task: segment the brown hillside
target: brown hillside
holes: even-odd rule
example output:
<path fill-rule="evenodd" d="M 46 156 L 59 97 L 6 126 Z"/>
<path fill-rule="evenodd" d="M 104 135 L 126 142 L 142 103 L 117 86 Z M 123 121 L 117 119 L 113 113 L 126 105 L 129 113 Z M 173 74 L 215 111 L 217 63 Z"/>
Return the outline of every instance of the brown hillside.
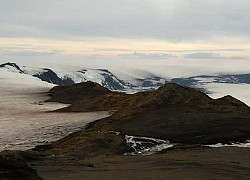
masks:
<path fill-rule="evenodd" d="M 89 82 L 80 83 L 69 86 L 57 86 L 51 89 L 49 92 L 51 94 L 51 98 L 49 101 L 59 102 L 64 103 L 72 103 L 77 100 L 82 99 L 86 99 L 92 97 L 97 97 L 106 94 L 110 93 L 111 91 L 107 89 L 96 83 L 88 81 Z"/>
<path fill-rule="evenodd" d="M 117 154 L 117 152 L 121 153 L 124 148 L 124 134 L 129 135 L 151 137 L 169 140 L 174 143 L 189 144 L 209 144 L 220 143 L 241 142 L 250 139 L 250 108 L 243 103 L 232 97 L 228 96 L 218 99 L 212 99 L 205 94 L 194 89 L 184 87 L 174 84 L 166 84 L 157 90 L 150 92 L 139 93 L 128 95 L 121 93 L 110 92 L 110 93 L 98 96 L 85 97 L 73 102 L 71 106 L 61 111 L 81 111 L 118 110 L 115 114 L 110 117 L 91 123 L 86 130 L 53 144 L 48 149 L 47 153 L 58 154 L 64 156 L 95 156 L 107 152 Z M 107 132 L 113 131 L 122 132 L 118 137 Z"/>

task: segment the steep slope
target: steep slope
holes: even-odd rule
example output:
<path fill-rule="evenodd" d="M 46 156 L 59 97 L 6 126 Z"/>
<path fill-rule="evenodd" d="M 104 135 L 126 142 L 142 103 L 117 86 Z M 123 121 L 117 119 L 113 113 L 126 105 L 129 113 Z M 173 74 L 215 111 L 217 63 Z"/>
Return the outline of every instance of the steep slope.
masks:
<path fill-rule="evenodd" d="M 67 78 L 62 79 L 57 76 L 57 74 L 50 69 L 46 69 L 48 68 L 44 69 L 41 69 L 43 70 L 36 74 L 31 75 L 38 78 L 42 80 L 43 81 L 45 81 L 53 84 L 62 85 L 72 85 L 76 83 L 72 80 L 73 79 Z"/>

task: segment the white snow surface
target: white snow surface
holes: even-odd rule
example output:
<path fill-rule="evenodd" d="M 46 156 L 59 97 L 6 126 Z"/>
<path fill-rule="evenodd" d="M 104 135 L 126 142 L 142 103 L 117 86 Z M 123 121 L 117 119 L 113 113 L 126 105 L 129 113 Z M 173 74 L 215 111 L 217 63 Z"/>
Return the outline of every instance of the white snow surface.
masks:
<path fill-rule="evenodd" d="M 112 87 L 108 87 L 108 86 L 106 83 L 105 76 L 108 76 L 112 78 L 114 82 L 115 82 L 121 86 L 121 87 L 128 88 L 128 87 L 120 82 L 113 74 L 105 70 L 99 69 L 88 69 L 90 68 L 82 69 L 69 69 L 67 68 L 63 69 L 55 68 L 51 68 L 52 71 L 56 73 L 59 78 L 64 79 L 70 79 L 75 82 L 73 83 L 78 83 L 90 81 L 95 82 L 108 88 L 112 90 L 113 90 Z M 24 66 L 25 67 L 21 67 L 27 74 L 31 75 L 40 74 L 47 71 L 41 68 Z"/>
<path fill-rule="evenodd" d="M 125 137 L 126 142 L 129 147 L 133 148 L 134 152 L 130 153 L 125 153 L 125 155 L 150 155 L 154 154 L 163 150 L 174 146 L 176 144 L 171 144 L 170 141 L 166 140 L 159 139 L 147 137 L 143 137 L 127 135 Z"/>
<path fill-rule="evenodd" d="M 201 84 L 200 87 L 202 87 L 206 89 L 211 92 L 211 94 L 207 94 L 211 97 L 216 99 L 219 98 L 223 97 L 227 95 L 230 95 L 243 102 L 247 105 L 250 106 L 250 84 L 233 84 L 221 83 L 217 83 L 211 82 L 213 83 L 208 82 L 211 80 L 207 80 L 206 83 Z M 203 81 L 205 81 L 204 79 Z"/>
<path fill-rule="evenodd" d="M 109 73 L 96 69 L 84 69 L 76 71 L 66 71 L 66 72 L 62 70 L 57 69 L 53 69 L 56 74 L 61 78 L 65 78 L 69 77 L 76 83 L 84 82 L 89 81 L 95 82 L 102 85 L 105 80 L 103 75 L 101 74 L 109 74 Z M 113 79 L 117 82 L 119 81 L 117 79 Z"/>
<path fill-rule="evenodd" d="M 82 128 L 88 123 L 101 118 L 109 116 L 109 112 L 81 113 L 49 113 L 46 111 L 50 111 L 67 106 L 65 104 L 41 102 L 49 98 L 45 93 L 55 85 L 44 82 L 39 79 L 26 74 L 22 74 L 14 72 L 10 69 L 1 67 L 0 72 L 0 142 L 0 151 L 5 150 L 25 150 L 33 147 L 37 145 L 43 144 L 58 140 L 73 132 Z"/>
<path fill-rule="evenodd" d="M 32 67 L 26 66 L 22 66 L 24 67 L 20 67 L 23 71 L 24 69 L 24 72 L 30 75 L 40 74 L 44 72 L 45 72 L 47 71 L 41 68 Z"/>
<path fill-rule="evenodd" d="M 206 145 L 209 147 L 214 147 L 212 148 L 221 147 L 234 147 L 247 148 L 245 147 L 249 148 L 250 146 L 250 140 L 249 140 L 244 143 L 239 143 L 225 144 L 220 143 L 211 145 Z"/>
<path fill-rule="evenodd" d="M 20 71 L 16 68 L 12 66 L 8 65 L 7 65 L 3 68 L 6 69 L 7 72 L 13 72 L 20 73 Z"/>

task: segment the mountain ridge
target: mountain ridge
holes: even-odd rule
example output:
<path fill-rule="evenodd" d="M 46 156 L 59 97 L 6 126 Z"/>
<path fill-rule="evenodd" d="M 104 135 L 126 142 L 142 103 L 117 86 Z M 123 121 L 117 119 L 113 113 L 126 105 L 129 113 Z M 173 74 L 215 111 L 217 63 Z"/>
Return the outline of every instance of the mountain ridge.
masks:
<path fill-rule="evenodd" d="M 25 73 L 16 63 L 6 62 L 8 63 L 0 64 L 0 68 L 5 68 L 7 65 L 7 69 L 9 65 L 9 67 L 17 68 L 15 69 L 21 73 Z"/>
<path fill-rule="evenodd" d="M 70 85 L 83 82 L 92 81 L 102 85 L 112 91 L 124 92 L 129 94 L 137 92 L 150 91 L 154 90 L 158 88 L 166 83 L 175 83 L 183 86 L 190 87 L 194 88 L 216 98 L 220 97 L 217 93 L 218 90 L 221 96 L 227 95 L 223 92 L 227 92 L 242 100 L 248 104 L 250 103 L 250 97 L 248 97 L 246 88 L 250 85 L 249 81 L 250 77 L 250 74 L 236 74 L 232 75 L 228 74 L 216 75 L 211 76 L 211 75 L 196 76 L 176 78 L 165 78 L 161 76 L 147 72 L 133 72 L 133 75 L 121 75 L 117 71 L 115 75 L 109 69 L 92 69 L 80 68 L 76 70 L 67 70 L 51 68 L 36 68 L 24 66 L 20 67 L 14 63 L 9 63 L 8 70 L 17 73 L 24 73 L 30 75 L 39 79 L 53 84 L 62 86 L 66 85 Z M 239 85 L 244 88 L 243 91 L 244 94 L 240 94 L 236 89 L 236 87 L 233 87 L 232 91 L 228 91 L 228 86 L 232 87 L 232 85 Z M 0 68 L 7 68 L 6 64 L 2 64 Z M 136 73 L 141 73 L 141 75 L 136 75 Z"/>
<path fill-rule="evenodd" d="M 83 138 L 88 147 L 86 151 L 90 154 L 90 146 L 92 153 L 97 150 L 100 154 L 100 149 L 93 150 L 91 143 L 89 145 L 87 141 L 94 141 L 95 138 L 100 139 L 107 138 L 113 143 L 112 147 L 120 146 L 123 147 L 123 142 L 121 138 L 117 145 L 110 136 L 104 132 L 119 132 L 121 136 L 127 135 L 156 138 L 168 140 L 173 143 L 188 144 L 198 144 L 203 145 L 220 143 L 243 142 L 250 138 L 250 108 L 240 101 L 230 96 L 226 96 L 219 99 L 213 99 L 209 97 L 204 93 L 191 88 L 181 86 L 176 84 L 171 83 L 165 85 L 154 91 L 148 92 L 139 92 L 131 95 L 114 92 L 109 93 L 99 96 L 95 96 L 75 101 L 68 107 L 57 111 L 60 112 L 76 112 L 116 110 L 116 113 L 110 117 L 94 122 L 87 128 L 85 133 L 81 133 L 70 140 L 70 146 L 68 140 L 59 142 L 52 146 L 48 152 L 57 152 L 57 147 L 64 153 L 69 154 L 62 149 L 77 148 L 74 144 L 75 138 L 79 139 Z"/>

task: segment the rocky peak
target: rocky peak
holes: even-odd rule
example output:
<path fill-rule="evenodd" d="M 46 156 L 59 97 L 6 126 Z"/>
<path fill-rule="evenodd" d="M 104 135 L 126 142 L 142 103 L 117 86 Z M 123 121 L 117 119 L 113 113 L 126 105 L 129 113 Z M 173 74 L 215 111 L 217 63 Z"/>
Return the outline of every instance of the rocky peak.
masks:
<path fill-rule="evenodd" d="M 1 63 L 0 68 L 5 68 L 3 67 L 9 66 L 14 68 L 20 72 L 21 73 L 26 73 L 15 63 L 8 62 L 3 64 L 2 65 Z"/>

